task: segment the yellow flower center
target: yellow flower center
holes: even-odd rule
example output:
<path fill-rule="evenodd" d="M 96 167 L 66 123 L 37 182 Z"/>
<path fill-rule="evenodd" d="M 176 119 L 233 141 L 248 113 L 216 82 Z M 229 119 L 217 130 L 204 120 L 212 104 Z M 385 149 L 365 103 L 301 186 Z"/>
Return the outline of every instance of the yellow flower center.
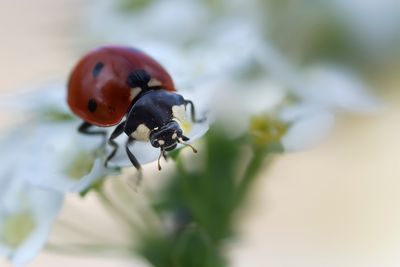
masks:
<path fill-rule="evenodd" d="M 268 116 L 256 116 L 251 119 L 250 124 L 250 129 L 253 140 L 256 145 L 262 146 L 275 143 L 279 143 L 282 137 L 287 131 L 288 125 L 276 119 L 272 118 Z"/>
<path fill-rule="evenodd" d="M 190 121 L 186 120 L 183 120 L 181 123 L 181 127 L 184 134 L 186 134 L 190 133 L 190 132 L 192 129 L 193 125 Z"/>
<path fill-rule="evenodd" d="M 26 212 L 22 213 L 16 214 L 7 218 L 4 223 L 3 228 L 1 230 L 0 237 L 6 245 L 12 248 L 18 247 L 32 232 L 35 228 L 35 222 L 32 214 Z"/>

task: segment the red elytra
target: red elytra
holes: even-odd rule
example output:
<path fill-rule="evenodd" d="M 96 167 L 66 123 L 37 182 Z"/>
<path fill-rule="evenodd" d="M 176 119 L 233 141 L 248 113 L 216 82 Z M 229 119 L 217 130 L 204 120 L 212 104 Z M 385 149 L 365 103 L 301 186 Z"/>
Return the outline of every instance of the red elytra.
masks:
<path fill-rule="evenodd" d="M 92 50 L 81 59 L 73 70 L 69 79 L 67 101 L 72 111 L 78 116 L 88 123 L 98 126 L 104 127 L 116 125 L 123 119 L 131 105 L 137 98 L 131 100 L 131 89 L 127 82 L 129 74 L 137 70 L 145 70 L 150 76 L 161 84 L 160 87 L 168 91 L 175 91 L 174 84 L 169 74 L 159 63 L 149 56 L 139 50 L 130 47 L 116 46 L 104 46 Z M 90 101 L 95 102 L 93 103 L 95 111 L 89 109 Z"/>

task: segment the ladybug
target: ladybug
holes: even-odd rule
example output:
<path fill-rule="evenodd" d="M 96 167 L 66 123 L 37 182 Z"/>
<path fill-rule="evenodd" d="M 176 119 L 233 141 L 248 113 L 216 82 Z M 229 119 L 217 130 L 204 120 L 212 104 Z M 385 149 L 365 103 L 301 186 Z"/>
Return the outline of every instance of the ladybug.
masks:
<path fill-rule="evenodd" d="M 83 123 L 79 126 L 78 131 L 84 134 L 93 135 L 101 135 L 106 139 L 108 133 L 104 130 L 93 130 L 92 126 L 105 127 L 117 126 L 108 138 L 108 143 L 113 149 L 104 162 L 106 167 L 108 162 L 118 151 L 118 145 L 114 140 L 119 136 L 124 133 L 129 137 L 125 145 L 126 152 L 134 167 L 141 171 L 141 166 L 129 147 L 130 144 L 136 141 L 150 142 L 153 147 L 160 148 L 160 156 L 158 162 L 159 169 L 161 169 L 159 162 L 161 156 L 166 157 L 166 152 L 175 149 L 179 143 L 192 147 L 185 142 L 190 139 L 183 134 L 180 124 L 184 117 L 188 105 L 190 106 L 191 120 L 196 123 L 205 120 L 196 118 L 194 105 L 192 101 L 185 99 L 177 93 L 172 79 L 166 70 L 155 60 L 138 49 L 121 46 L 103 46 L 86 53 L 72 71 L 68 84 L 67 102 L 72 112 L 82 119 Z"/>

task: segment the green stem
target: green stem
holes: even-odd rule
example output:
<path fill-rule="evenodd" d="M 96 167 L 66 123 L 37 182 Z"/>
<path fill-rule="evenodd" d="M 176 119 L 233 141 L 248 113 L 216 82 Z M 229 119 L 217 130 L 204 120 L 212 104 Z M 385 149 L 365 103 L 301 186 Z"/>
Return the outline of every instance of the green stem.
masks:
<path fill-rule="evenodd" d="M 239 204 L 243 201 L 247 194 L 250 188 L 258 174 L 264 162 L 264 161 L 266 154 L 263 150 L 259 150 L 255 149 L 254 154 L 246 169 L 246 170 L 242 178 L 239 183 L 237 190 L 236 197 L 236 205 L 241 205 Z"/>

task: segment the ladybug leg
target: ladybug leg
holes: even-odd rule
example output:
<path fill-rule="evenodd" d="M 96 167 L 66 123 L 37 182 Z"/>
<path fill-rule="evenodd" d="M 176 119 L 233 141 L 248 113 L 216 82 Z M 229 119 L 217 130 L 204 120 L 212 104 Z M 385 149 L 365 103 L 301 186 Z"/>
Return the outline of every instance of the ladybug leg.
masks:
<path fill-rule="evenodd" d="M 111 153 L 109 154 L 104 163 L 104 166 L 107 167 L 108 163 L 115 155 L 117 151 L 119 146 L 118 145 L 114 140 L 115 139 L 123 133 L 124 131 L 126 121 L 124 121 L 117 126 L 111 134 L 109 139 L 108 140 L 108 144 L 113 147 L 113 149 Z"/>
<path fill-rule="evenodd" d="M 87 122 L 84 122 L 79 126 L 78 131 L 79 132 L 86 135 L 101 135 L 103 138 L 103 142 L 105 145 L 106 140 L 107 132 L 102 130 L 90 130 L 90 128 L 95 125 L 93 125 Z"/>
<path fill-rule="evenodd" d="M 140 164 L 136 158 L 130 150 L 129 147 L 129 145 L 133 143 L 136 140 L 132 137 L 130 135 L 127 141 L 125 146 L 126 152 L 128 156 L 128 157 L 133 165 L 138 171 L 138 179 L 137 183 L 139 184 L 141 182 L 142 178 L 142 168 Z"/>
<path fill-rule="evenodd" d="M 190 109 L 191 117 L 192 122 L 196 123 L 200 123 L 205 121 L 207 119 L 205 118 L 200 118 L 202 119 L 196 118 L 196 114 L 195 107 L 192 101 L 188 100 L 184 100 L 184 103 L 185 107 L 189 105 L 190 105 Z"/>

